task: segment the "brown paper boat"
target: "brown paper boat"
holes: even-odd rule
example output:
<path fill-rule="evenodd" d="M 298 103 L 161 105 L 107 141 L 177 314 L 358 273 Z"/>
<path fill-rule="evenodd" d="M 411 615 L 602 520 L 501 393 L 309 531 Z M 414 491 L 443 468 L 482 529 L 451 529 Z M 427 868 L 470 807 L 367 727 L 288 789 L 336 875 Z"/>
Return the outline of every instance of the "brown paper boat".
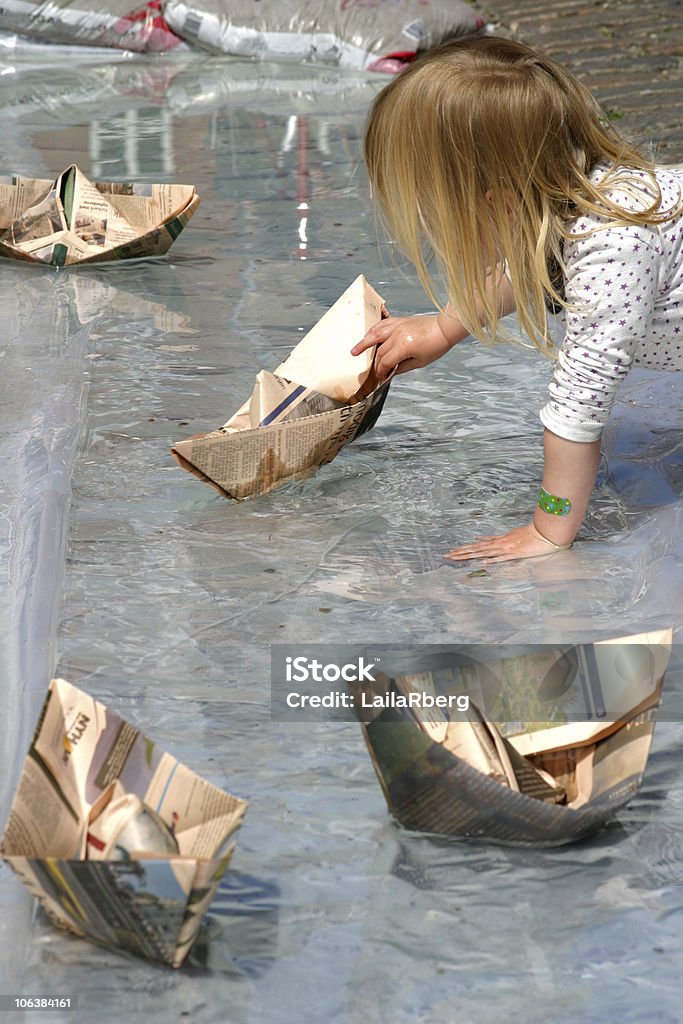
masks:
<path fill-rule="evenodd" d="M 309 476 L 315 469 L 333 460 L 341 449 L 374 426 L 382 409 L 391 381 L 378 382 L 373 366 L 374 350 L 355 357 L 349 355 L 352 345 L 386 314 L 383 300 L 360 275 L 274 372 L 260 371 L 252 396 L 221 429 L 176 443 L 171 452 L 182 467 L 230 498 L 241 499 L 266 493 L 288 481 Z"/>
<path fill-rule="evenodd" d="M 232 854 L 234 838 L 248 805 L 204 780 L 110 709 L 63 680 L 52 680 L 24 766 L 0 848 L 3 857 L 40 902 L 52 923 L 101 945 L 179 967 L 190 950 Z M 99 843 L 94 822 L 114 793 L 136 795 L 159 825 L 159 846 L 149 840 L 144 849 L 131 850 L 119 841 L 116 859 L 88 859 L 85 848 Z"/>
<path fill-rule="evenodd" d="M 495 660 L 450 670 L 391 678 L 385 675 L 354 689 L 355 706 L 377 776 L 392 814 L 405 828 L 422 832 L 522 845 L 554 846 L 580 839 L 604 824 L 639 789 L 646 765 L 671 646 L 670 629 L 616 640 Z M 493 720 L 506 707 L 506 720 Z M 439 696 L 443 707 L 428 705 Z"/>
<path fill-rule="evenodd" d="M 57 266 L 78 265 L 164 255 L 196 211 L 200 201 L 193 186 L 176 184 L 113 183 L 92 182 L 73 164 L 54 181 L 13 176 L 0 178 L 0 256 L 17 260 Z"/>

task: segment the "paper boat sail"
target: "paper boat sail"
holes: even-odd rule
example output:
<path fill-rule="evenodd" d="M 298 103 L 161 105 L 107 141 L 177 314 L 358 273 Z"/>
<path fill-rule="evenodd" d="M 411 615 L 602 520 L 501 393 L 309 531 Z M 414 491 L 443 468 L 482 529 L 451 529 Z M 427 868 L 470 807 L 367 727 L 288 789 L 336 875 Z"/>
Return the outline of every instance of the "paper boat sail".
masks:
<path fill-rule="evenodd" d="M 559 845 L 580 839 L 604 824 L 638 790 L 645 770 L 671 646 L 670 629 L 631 637 L 481 662 L 473 662 L 453 668 L 392 678 L 378 675 L 376 682 L 354 687 L 354 702 L 371 758 L 390 811 L 400 824 L 411 830 L 460 837 L 486 838 L 500 843 L 546 846 Z"/>
<path fill-rule="evenodd" d="M 23 770 L 0 848 L 0 853 L 40 902 L 52 923 L 97 943 L 176 967 L 181 965 L 190 950 L 232 854 L 234 838 L 248 805 L 204 780 L 159 747 L 128 722 L 85 693 L 61 679 L 52 681 Z M 106 843 L 107 826 L 102 825 L 108 804 L 114 811 L 127 801 L 138 808 L 112 832 Z"/>
<path fill-rule="evenodd" d="M 373 368 L 374 350 L 353 358 L 349 351 L 386 312 L 382 299 L 360 275 L 274 372 L 260 371 L 251 398 L 218 430 L 176 443 L 171 452 L 181 466 L 232 499 L 240 499 L 267 493 L 287 481 L 308 476 L 313 470 L 333 460 L 342 448 L 374 426 L 382 410 L 390 381 L 379 382 Z"/>
<path fill-rule="evenodd" d="M 55 266 L 68 266 L 163 255 L 181 232 L 198 207 L 200 201 L 193 186 L 179 184 L 109 183 L 91 181 L 73 164 L 54 181 L 13 176 L 0 178 L 0 256 Z"/>

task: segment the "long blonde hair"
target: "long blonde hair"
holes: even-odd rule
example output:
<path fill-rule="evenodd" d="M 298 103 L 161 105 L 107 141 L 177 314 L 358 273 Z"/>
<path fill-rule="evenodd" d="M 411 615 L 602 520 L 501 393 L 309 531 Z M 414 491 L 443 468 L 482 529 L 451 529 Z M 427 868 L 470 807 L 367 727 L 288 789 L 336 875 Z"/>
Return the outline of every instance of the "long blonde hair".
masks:
<path fill-rule="evenodd" d="M 592 211 L 610 223 L 659 223 L 673 218 L 681 209 L 659 212 L 662 199 L 652 164 L 614 129 L 588 91 L 565 69 L 519 42 L 489 36 L 455 41 L 431 50 L 399 75 L 377 97 L 370 112 L 365 137 L 365 157 L 371 184 L 391 236 L 414 264 L 423 287 L 436 306 L 443 310 L 437 280 L 444 282 L 449 300 L 468 331 L 486 341 L 498 337 L 498 289 L 504 261 L 508 266 L 521 330 L 543 351 L 549 350 L 547 302 L 566 307 L 561 281 L 563 241 L 569 237 L 569 223 L 582 213 Z M 608 195 L 616 187 L 639 200 L 626 211 Z M 596 182 L 588 177 L 597 163 L 606 163 L 606 175 Z"/>

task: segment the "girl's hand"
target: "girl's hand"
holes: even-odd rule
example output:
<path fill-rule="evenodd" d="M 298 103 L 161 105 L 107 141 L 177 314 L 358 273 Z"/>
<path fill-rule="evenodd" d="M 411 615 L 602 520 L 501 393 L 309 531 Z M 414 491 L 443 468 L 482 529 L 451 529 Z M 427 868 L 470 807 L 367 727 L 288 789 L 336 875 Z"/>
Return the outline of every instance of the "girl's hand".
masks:
<path fill-rule="evenodd" d="M 569 501 L 570 509 L 567 515 L 553 515 L 537 506 L 532 522 L 500 536 L 489 536 L 453 549 L 444 557 L 454 562 L 482 559 L 484 564 L 547 555 L 570 547 L 581 525 L 595 480 L 600 456 L 600 438 L 592 442 L 577 442 L 559 437 L 546 428 L 544 432 L 545 459 L 543 485 L 546 490 Z"/>
<path fill-rule="evenodd" d="M 371 347 L 378 346 L 375 362 L 375 369 L 379 378 L 384 380 L 395 368 L 397 373 L 402 373 L 428 365 L 448 352 L 455 342 L 447 338 L 439 324 L 439 315 L 419 315 L 408 317 L 387 317 L 370 329 L 362 340 L 351 349 L 352 355 L 358 355 Z"/>
<path fill-rule="evenodd" d="M 568 549 L 572 544 L 555 545 L 544 539 L 532 523 L 512 530 L 501 536 L 482 537 L 478 540 L 453 549 L 444 556 L 447 559 L 456 562 L 474 559 L 482 559 L 485 565 L 515 559 L 536 557 L 551 554 L 556 551 Z"/>

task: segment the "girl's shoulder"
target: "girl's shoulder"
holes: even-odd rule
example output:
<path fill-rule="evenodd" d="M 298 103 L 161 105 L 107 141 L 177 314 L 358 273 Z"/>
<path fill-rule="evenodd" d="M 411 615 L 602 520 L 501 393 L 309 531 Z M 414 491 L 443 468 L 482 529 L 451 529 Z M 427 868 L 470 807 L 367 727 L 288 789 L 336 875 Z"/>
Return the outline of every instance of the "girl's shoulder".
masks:
<path fill-rule="evenodd" d="M 680 202 L 683 195 L 683 165 L 678 164 L 674 165 L 657 165 L 654 172 L 662 194 L 662 207 L 666 209 Z"/>
<path fill-rule="evenodd" d="M 653 172 L 623 165 L 613 167 L 605 163 L 598 163 L 588 175 L 591 183 L 612 208 L 605 207 L 604 215 L 595 209 L 583 210 L 568 226 L 568 238 L 578 238 L 599 229 L 635 226 L 629 217 L 622 222 L 614 208 L 623 210 L 625 214 L 639 214 L 651 210 L 653 203 L 657 202 L 657 210 L 652 227 L 659 221 L 659 215 L 680 209 L 683 202 L 683 165 L 656 165 Z M 649 226 L 641 220 L 636 226 L 641 228 Z"/>

